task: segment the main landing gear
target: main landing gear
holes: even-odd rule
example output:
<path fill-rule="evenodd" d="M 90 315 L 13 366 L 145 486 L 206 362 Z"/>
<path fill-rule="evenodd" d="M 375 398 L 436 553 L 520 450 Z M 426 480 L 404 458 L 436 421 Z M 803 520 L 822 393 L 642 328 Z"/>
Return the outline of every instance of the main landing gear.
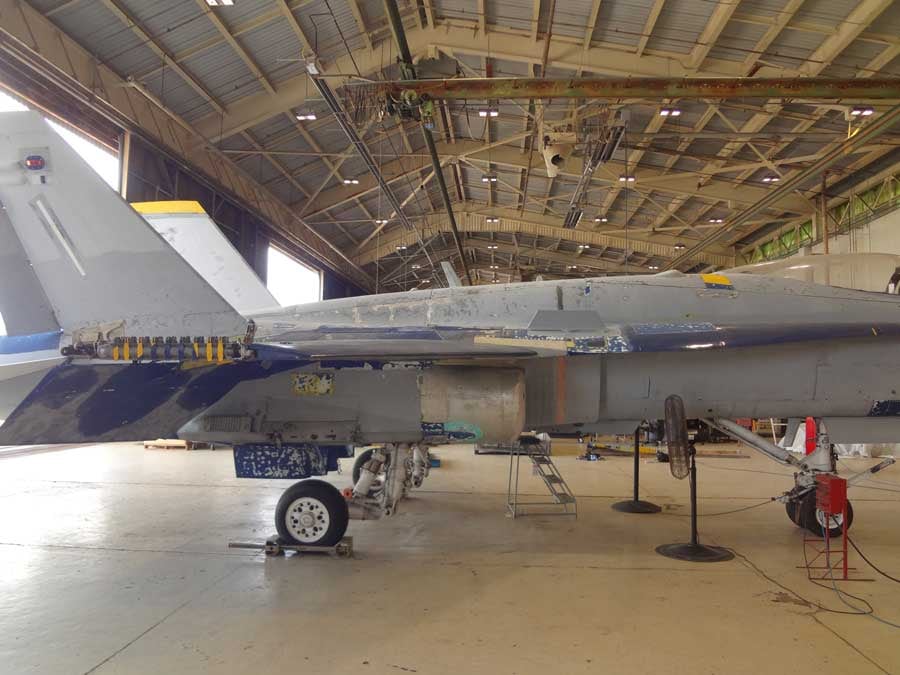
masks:
<path fill-rule="evenodd" d="M 410 489 L 421 486 L 430 469 L 427 448 L 413 444 L 388 444 L 365 450 L 355 461 L 353 469 L 353 487 L 341 491 L 325 481 L 310 479 L 295 483 L 282 494 L 275 511 L 275 524 L 280 539 L 287 544 L 296 545 L 329 547 L 337 545 L 343 538 L 350 519 L 375 519 L 394 514 L 400 501 Z"/>

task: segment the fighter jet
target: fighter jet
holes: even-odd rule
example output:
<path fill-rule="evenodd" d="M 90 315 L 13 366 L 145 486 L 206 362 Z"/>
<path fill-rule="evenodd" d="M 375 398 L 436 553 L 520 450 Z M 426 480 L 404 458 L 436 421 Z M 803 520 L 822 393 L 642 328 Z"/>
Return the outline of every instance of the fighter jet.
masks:
<path fill-rule="evenodd" d="M 26 343 L 57 350 L 62 361 L 47 372 L 0 428 L 0 445 L 132 441 L 159 437 L 232 444 L 239 477 L 308 479 L 332 471 L 360 445 L 378 444 L 358 469 L 354 486 L 343 494 L 326 481 L 302 480 L 286 490 L 276 509 L 275 525 L 283 540 L 310 545 L 332 545 L 342 538 L 350 518 L 377 518 L 394 513 L 406 489 L 420 485 L 427 473 L 427 448 L 438 443 L 515 442 L 523 431 L 554 433 L 631 433 L 643 420 L 661 420 L 667 396 L 680 395 L 688 417 L 701 418 L 740 439 L 737 417 L 814 417 L 820 421 L 822 451 L 801 459 L 748 433 L 744 439 L 776 460 L 796 466 L 795 484 L 783 497 L 789 515 L 809 506 L 816 473 L 830 470 L 825 429 L 831 442 L 882 442 L 900 439 L 900 300 L 897 296 L 749 274 L 659 274 L 435 289 L 334 300 L 269 311 L 240 313 L 151 226 L 98 179 L 36 114 L 14 113 L 3 118 L 0 241 L 4 242 L 0 289 L 0 307 L 10 336 L 0 339 L 0 350 Z"/>

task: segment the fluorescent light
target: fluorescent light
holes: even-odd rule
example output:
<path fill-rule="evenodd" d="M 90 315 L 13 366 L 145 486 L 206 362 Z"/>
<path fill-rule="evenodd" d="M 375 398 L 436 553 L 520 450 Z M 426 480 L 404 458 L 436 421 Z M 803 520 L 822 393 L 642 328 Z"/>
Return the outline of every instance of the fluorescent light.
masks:
<path fill-rule="evenodd" d="M 490 250 L 494 250 L 498 249 L 498 245 L 494 244 L 491 244 L 486 247 Z"/>
<path fill-rule="evenodd" d="M 209 6 L 233 6 L 234 2 L 233 0 L 206 0 Z"/>
<path fill-rule="evenodd" d="M 495 270 L 499 269 L 499 266 L 497 265 L 490 265 L 490 269 Z"/>
<path fill-rule="evenodd" d="M 343 179 L 343 184 L 348 185 L 357 185 L 359 184 L 359 180 L 357 179 Z"/>
<path fill-rule="evenodd" d="M 711 218 L 707 221 L 710 223 L 716 224 L 720 224 L 724 222 L 722 218 Z"/>
<path fill-rule="evenodd" d="M 479 117 L 484 118 L 495 118 L 499 116 L 499 111 L 495 108 L 487 108 L 485 109 L 479 109 L 478 112 Z"/>
<path fill-rule="evenodd" d="M 384 225 L 388 224 L 389 220 L 385 219 L 377 219 L 374 221 L 376 225 Z"/>
<path fill-rule="evenodd" d="M 686 245 L 682 243 L 676 243 L 673 248 L 676 250 L 684 250 L 686 247 Z"/>
<path fill-rule="evenodd" d="M 567 269 L 573 270 L 577 269 L 577 266 L 575 265 L 569 265 L 568 264 Z"/>
<path fill-rule="evenodd" d="M 501 220 L 497 217 L 490 217 L 486 218 L 486 223 L 492 223 L 492 224 L 501 222 L 499 221 Z"/>
<path fill-rule="evenodd" d="M 873 114 L 874 110 L 870 107 L 854 107 L 849 114 L 852 116 L 869 116 Z"/>
<path fill-rule="evenodd" d="M 618 177 L 619 182 L 635 182 L 635 177 L 632 175 L 622 175 Z"/>
<path fill-rule="evenodd" d="M 666 117 L 672 116 L 670 117 L 679 117 L 681 113 L 680 109 L 668 108 L 661 109 L 659 115 Z"/>
<path fill-rule="evenodd" d="M 417 270 L 421 268 L 421 265 L 419 264 L 413 264 L 411 267 L 412 269 Z"/>
<path fill-rule="evenodd" d="M 648 268 L 650 270 L 658 270 L 659 268 L 659 266 L 655 265 L 649 265 Z"/>
<path fill-rule="evenodd" d="M 404 245 L 399 245 L 395 247 L 397 251 L 399 251 L 406 250 L 408 246 Z"/>
<path fill-rule="evenodd" d="M 778 182 L 780 181 L 780 177 L 776 175 L 767 175 L 762 178 L 762 182 L 769 183 L 773 183 Z"/>
<path fill-rule="evenodd" d="M 593 220 L 598 223 L 603 223 L 608 222 L 608 218 L 604 217 L 597 217 Z"/>
<path fill-rule="evenodd" d="M 497 182 L 497 177 L 495 173 L 487 173 L 482 176 L 481 181 L 485 183 L 492 183 Z"/>
<path fill-rule="evenodd" d="M 579 243 L 578 248 L 583 250 L 591 248 L 586 244 L 580 244 Z"/>
<path fill-rule="evenodd" d="M 306 112 L 302 113 L 297 113 L 295 116 L 298 121 L 313 121 L 317 119 L 316 113 L 312 112 Z"/>

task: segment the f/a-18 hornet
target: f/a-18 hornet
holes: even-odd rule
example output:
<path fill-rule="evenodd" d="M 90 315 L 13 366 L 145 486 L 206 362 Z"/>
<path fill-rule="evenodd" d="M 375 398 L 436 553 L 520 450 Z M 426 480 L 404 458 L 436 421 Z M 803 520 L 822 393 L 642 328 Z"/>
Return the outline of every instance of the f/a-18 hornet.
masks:
<path fill-rule="evenodd" d="M 233 445 L 238 476 L 269 478 L 307 478 L 326 474 L 357 447 L 374 444 L 352 488 L 343 493 L 322 480 L 302 480 L 285 491 L 276 510 L 276 527 L 284 540 L 309 545 L 333 545 L 343 536 L 349 518 L 376 518 L 394 513 L 406 489 L 420 485 L 427 473 L 427 448 L 435 444 L 515 441 L 523 431 L 558 433 L 632 433 L 642 420 L 661 420 L 668 395 L 681 396 L 687 413 L 738 437 L 737 417 L 818 418 L 821 449 L 801 459 L 756 437 L 746 439 L 778 461 L 796 465 L 796 483 L 783 497 L 790 515 L 809 502 L 815 473 L 832 469 L 825 429 L 831 442 L 882 442 L 900 439 L 900 299 L 894 294 L 858 291 L 751 274 L 661 274 L 435 289 L 333 300 L 242 315 L 138 214 L 99 179 L 35 113 L 5 114 L 0 135 L 0 307 L 8 335 L 0 338 L 0 385 L 26 387 L 23 398 L 0 429 L 0 445 L 128 441 L 162 437 Z"/>

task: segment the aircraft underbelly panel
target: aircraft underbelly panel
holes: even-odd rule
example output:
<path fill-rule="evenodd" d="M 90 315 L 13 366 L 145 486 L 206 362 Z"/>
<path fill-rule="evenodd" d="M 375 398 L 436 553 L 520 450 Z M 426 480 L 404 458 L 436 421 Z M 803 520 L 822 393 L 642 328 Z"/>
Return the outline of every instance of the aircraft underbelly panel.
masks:
<path fill-rule="evenodd" d="M 596 422 L 599 418 L 601 397 L 603 392 L 603 357 L 596 355 L 533 359 L 526 362 L 526 427 L 531 428 L 559 425 Z"/>

